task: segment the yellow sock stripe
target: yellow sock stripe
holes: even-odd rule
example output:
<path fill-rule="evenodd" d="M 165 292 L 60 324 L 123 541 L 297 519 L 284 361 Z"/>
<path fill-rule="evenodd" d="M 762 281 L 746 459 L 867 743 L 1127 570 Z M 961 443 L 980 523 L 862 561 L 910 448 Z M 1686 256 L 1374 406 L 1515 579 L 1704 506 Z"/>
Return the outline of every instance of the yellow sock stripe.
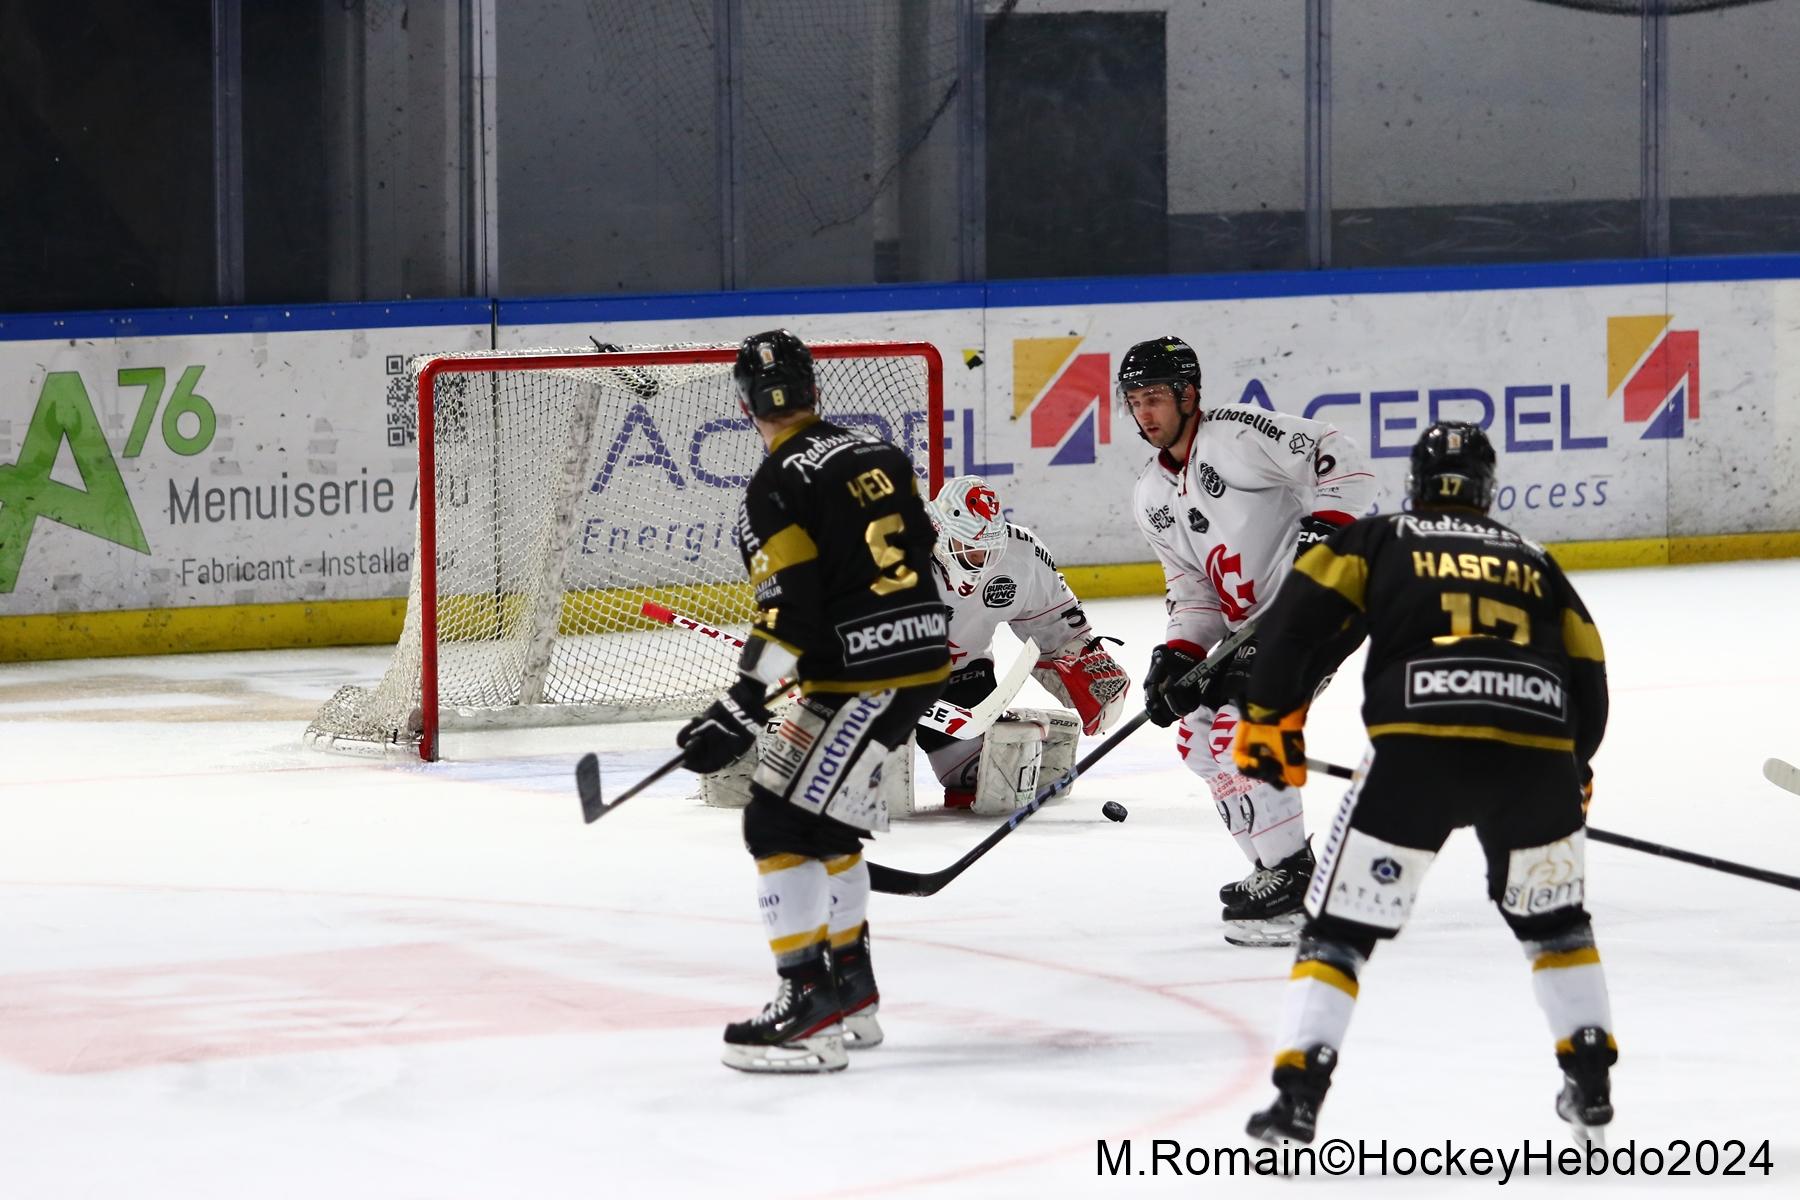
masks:
<path fill-rule="evenodd" d="M 777 955 L 784 955 L 803 950 L 827 940 L 828 932 L 827 927 L 822 925 L 813 930 L 778 938 L 770 939 L 769 944 L 772 951 Z"/>
<path fill-rule="evenodd" d="M 1274 1064 L 1277 1069 L 1287 1067 L 1304 1070 L 1306 1066 L 1306 1051 L 1295 1049 L 1287 1049 L 1277 1053 Z"/>
<path fill-rule="evenodd" d="M 830 942 L 833 948 L 838 948 L 855 943 L 859 940 L 861 933 L 861 924 L 850 928 L 830 933 Z"/>
<path fill-rule="evenodd" d="M 1353 999 L 1357 997 L 1359 989 L 1357 981 L 1345 972 L 1322 961 L 1311 960 L 1303 962 L 1296 963 L 1292 969 L 1290 978 L 1296 980 L 1310 978 L 1340 990 Z"/>
<path fill-rule="evenodd" d="M 1560 1054 L 1573 1053 L 1572 1039 L 1564 1038 L 1557 1041 L 1555 1045 L 1556 1053 Z M 1618 1048 L 1616 1041 L 1612 1035 L 1607 1033 L 1607 1047 L 1616 1053 Z"/>
<path fill-rule="evenodd" d="M 1600 958 L 1597 948 L 1590 946 L 1568 951 L 1547 952 L 1536 957 L 1532 964 L 1533 971 L 1567 968 L 1588 965 L 1599 965 Z"/>
<path fill-rule="evenodd" d="M 860 853 L 855 853 L 825 860 L 825 865 L 828 875 L 837 875 L 854 868 L 862 861 Z"/>
<path fill-rule="evenodd" d="M 759 874 L 768 874 L 800 866 L 812 860 L 803 855 L 783 853 L 757 859 L 756 861 Z"/>

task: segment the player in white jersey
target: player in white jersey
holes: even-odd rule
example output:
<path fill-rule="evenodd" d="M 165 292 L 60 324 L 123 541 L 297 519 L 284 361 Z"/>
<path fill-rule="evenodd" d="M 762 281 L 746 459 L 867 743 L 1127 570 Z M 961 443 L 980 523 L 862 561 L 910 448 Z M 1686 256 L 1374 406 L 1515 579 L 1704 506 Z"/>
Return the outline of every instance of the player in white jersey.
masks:
<path fill-rule="evenodd" d="M 1207 782 L 1221 817 L 1253 867 L 1246 879 L 1220 889 L 1227 940 L 1239 945 L 1291 944 L 1303 916 L 1301 905 L 1313 865 L 1297 789 L 1283 789 L 1237 774 L 1230 750 L 1240 711 L 1236 700 L 1256 651 L 1253 639 L 1202 688 L 1178 684 L 1220 639 L 1263 611 L 1301 550 L 1364 514 L 1373 497 L 1374 479 L 1362 450 L 1331 424 L 1235 403 L 1203 409 L 1198 355 L 1180 338 L 1165 337 L 1133 345 L 1120 363 L 1117 397 L 1157 452 L 1136 483 L 1133 516 L 1164 567 L 1168 615 L 1164 643 L 1155 650 L 1144 679 L 1146 708 L 1157 725 L 1179 724 L 1177 748 L 1188 767 Z"/>
<path fill-rule="evenodd" d="M 998 494 L 979 476 L 962 476 L 945 483 L 929 507 L 939 533 L 932 560 L 940 592 L 950 608 L 949 637 L 952 673 L 941 698 L 968 707 L 986 699 L 995 688 L 993 634 L 1003 622 L 1021 639 L 1032 639 L 1041 650 L 1032 675 L 1075 715 L 1059 710 L 1013 709 L 982 738 L 959 740 L 921 728 L 916 735 L 945 791 L 945 805 L 991 815 L 1012 811 L 1033 797 L 1036 780 L 1062 773 L 1073 761 L 1077 730 L 1093 735 L 1110 727 L 1123 712 L 1130 680 L 1092 631 L 1083 609 L 1042 542 L 1027 528 L 1007 522 Z"/>

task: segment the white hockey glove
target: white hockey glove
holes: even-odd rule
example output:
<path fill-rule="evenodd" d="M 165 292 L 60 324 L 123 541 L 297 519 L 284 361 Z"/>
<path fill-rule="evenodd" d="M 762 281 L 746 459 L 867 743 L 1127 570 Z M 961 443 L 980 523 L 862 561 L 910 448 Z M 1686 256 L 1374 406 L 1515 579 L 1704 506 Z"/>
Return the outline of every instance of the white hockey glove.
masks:
<path fill-rule="evenodd" d="M 1059 656 L 1037 661 L 1032 676 L 1061 703 L 1075 710 L 1081 720 L 1083 733 L 1093 735 L 1107 730 L 1117 721 L 1125 706 L 1130 683 L 1128 675 L 1104 647 L 1107 640 L 1119 644 L 1118 639 L 1096 638 Z"/>

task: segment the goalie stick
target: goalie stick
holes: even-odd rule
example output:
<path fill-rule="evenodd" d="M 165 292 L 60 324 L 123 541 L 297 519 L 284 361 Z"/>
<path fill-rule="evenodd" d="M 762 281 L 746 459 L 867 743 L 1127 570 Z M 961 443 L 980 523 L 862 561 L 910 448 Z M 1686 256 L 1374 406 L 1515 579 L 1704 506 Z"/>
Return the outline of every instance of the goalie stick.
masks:
<path fill-rule="evenodd" d="M 1083 774 L 1150 718 L 1148 712 L 1143 710 L 1108 736 L 1101 744 L 1055 780 L 1039 789 L 1032 801 L 1014 813 L 962 857 L 941 870 L 922 874 L 867 861 L 872 891 L 893 895 L 928 896 L 938 893 L 1049 801 L 1068 789 Z M 1251 620 L 1217 644 L 1202 662 L 1190 669 L 1174 686 L 1190 687 L 1208 678 L 1253 634 L 1256 622 Z"/>
<path fill-rule="evenodd" d="M 1765 779 L 1790 793 L 1800 794 L 1800 768 L 1778 758 L 1767 758 L 1762 769 Z"/>
<path fill-rule="evenodd" d="M 1589 840 L 1629 849 L 1795 890 L 1800 890 L 1800 878 L 1761 868 L 1738 863 L 1596 828 L 1590 825 L 1585 828 Z M 1324 761 L 1308 758 L 1306 762 L 1309 769 L 1332 777 L 1354 779 L 1357 775 L 1353 769 Z M 1792 772 L 1795 768 L 1772 758 L 1765 765 L 1765 773 L 1773 782 L 1782 783 L 1769 773 L 1772 766 L 1785 767 Z M 1800 782 L 1800 772 L 1796 772 L 1796 782 Z"/>
<path fill-rule="evenodd" d="M 1035 640 L 1027 638 L 1006 676 L 997 681 L 995 689 L 977 705 L 968 709 L 943 700 L 936 701 L 918 721 L 919 726 L 959 740 L 967 740 L 982 736 L 1011 704 L 1039 657 L 1039 651 Z M 745 643 L 729 632 L 676 612 L 660 604 L 646 600 L 641 606 L 641 613 L 648 618 L 670 626 L 689 630 L 740 649 Z"/>

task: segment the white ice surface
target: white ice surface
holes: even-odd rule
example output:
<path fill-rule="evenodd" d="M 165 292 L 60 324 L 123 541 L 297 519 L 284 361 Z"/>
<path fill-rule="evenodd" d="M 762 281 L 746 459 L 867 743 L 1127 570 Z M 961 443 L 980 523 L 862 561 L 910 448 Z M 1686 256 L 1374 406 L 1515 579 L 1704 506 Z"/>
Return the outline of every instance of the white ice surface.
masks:
<path fill-rule="evenodd" d="M 936 898 L 875 897 L 872 918 L 888 1041 L 835 1077 L 751 1078 L 717 1064 L 720 1025 L 757 1009 L 774 990 L 735 813 L 700 807 L 680 774 L 591 827 L 582 825 L 570 775 L 577 752 L 598 745 L 614 793 L 666 756 L 673 724 L 461 736 L 434 767 L 335 758 L 301 747 L 302 725 L 338 683 L 374 679 L 386 652 L 337 649 L 0 666 L 0 1197 L 530 1197 L 932 1195 L 1233 1194 L 1294 1185 L 1250 1179 L 1096 1179 L 1096 1140 L 1132 1137 L 1139 1168 L 1157 1137 L 1192 1146 L 1240 1146 L 1243 1117 L 1265 1100 L 1273 1027 L 1290 953 L 1230 948 L 1220 940 L 1214 889 L 1246 866 L 1163 732 L 1148 726 L 1124 742 L 1067 801 L 1043 812 Z M 1612 1140 L 1770 1139 L 1774 1175 L 1668 1182 L 1683 1192 L 1793 1194 L 1800 1174 L 1794 996 L 1800 981 L 1800 894 L 1616 848 L 1591 846 L 1589 891 L 1622 1043 Z M 1793 630 L 1800 562 L 1592 573 L 1577 577 L 1607 644 L 1615 707 L 1592 815 L 1597 826 L 1795 874 L 1800 802 L 1760 778 L 1765 755 L 1800 760 L 1792 702 L 1800 677 Z M 1466 832 L 1453 839 L 1426 883 L 1415 923 L 1370 963 L 1320 1135 L 1387 1140 L 1393 1147 L 1565 1145 L 1551 1106 L 1558 1076 L 1522 955 L 1484 897 L 1478 852 Z M 981 838 L 989 822 L 937 813 L 878 839 L 873 859 L 935 870 Z M 1353 763 L 1360 754 L 1358 657 L 1315 708 L 1308 735 L 1314 755 Z M 1160 631 L 1160 603 L 1147 598 L 1088 606 L 1136 677 Z M 1306 789 L 1309 827 L 1324 829 L 1342 788 L 1320 779 Z M 1545 1180 L 1539 1166 L 1526 1188 L 1644 1188 L 1644 1180 Z M 1431 1189 L 1491 1192 L 1492 1178 L 1418 1182 Z M 1131 807 L 1123 826 L 1097 815 L 1106 798 Z M 1339 1185 L 1367 1194 L 1397 1181 L 1349 1178 Z"/>

